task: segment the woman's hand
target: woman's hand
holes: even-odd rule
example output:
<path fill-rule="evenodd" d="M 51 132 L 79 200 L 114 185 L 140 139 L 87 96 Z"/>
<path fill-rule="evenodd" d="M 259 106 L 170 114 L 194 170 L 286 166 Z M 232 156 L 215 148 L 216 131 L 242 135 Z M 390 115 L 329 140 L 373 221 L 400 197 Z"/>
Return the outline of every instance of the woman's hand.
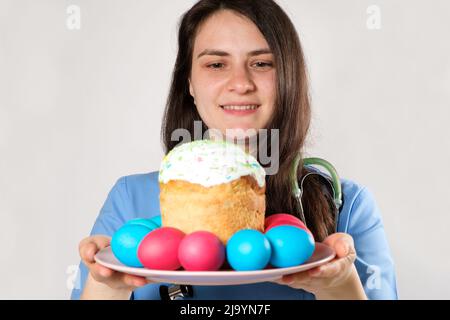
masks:
<path fill-rule="evenodd" d="M 335 233 L 326 238 L 323 243 L 333 248 L 336 253 L 336 258 L 324 265 L 310 270 L 284 276 L 280 279 L 273 282 L 299 289 L 303 289 L 314 294 L 317 299 L 367 299 L 358 275 L 354 263 L 356 256 L 353 239 L 350 235 L 343 233 Z"/>
<path fill-rule="evenodd" d="M 92 298 L 95 299 L 103 298 L 114 299 L 114 298 L 121 299 L 119 298 L 129 299 L 132 291 L 151 282 L 145 278 L 118 272 L 103 266 L 95 262 L 94 257 L 98 251 L 110 245 L 111 238 L 106 236 L 99 235 L 95 235 L 82 240 L 79 245 L 79 253 L 82 260 L 89 270 L 89 275 L 81 298 L 88 299 Z"/>

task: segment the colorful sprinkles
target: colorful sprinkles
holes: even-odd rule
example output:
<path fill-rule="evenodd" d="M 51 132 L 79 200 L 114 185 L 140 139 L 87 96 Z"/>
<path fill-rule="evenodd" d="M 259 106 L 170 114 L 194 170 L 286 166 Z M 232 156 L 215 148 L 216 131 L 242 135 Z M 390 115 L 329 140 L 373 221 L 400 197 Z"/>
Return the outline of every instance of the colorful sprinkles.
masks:
<path fill-rule="evenodd" d="M 246 175 L 250 175 L 254 177 L 260 187 L 263 187 L 265 183 L 265 170 L 257 161 L 253 156 L 247 153 L 239 146 L 227 141 L 215 141 L 207 139 L 203 140 L 197 140 L 189 143 L 185 143 L 174 148 L 163 158 L 160 168 L 159 175 L 159 182 L 166 183 L 171 180 L 183 180 L 193 183 L 197 183 L 207 187 L 223 183 L 227 183 Z"/>

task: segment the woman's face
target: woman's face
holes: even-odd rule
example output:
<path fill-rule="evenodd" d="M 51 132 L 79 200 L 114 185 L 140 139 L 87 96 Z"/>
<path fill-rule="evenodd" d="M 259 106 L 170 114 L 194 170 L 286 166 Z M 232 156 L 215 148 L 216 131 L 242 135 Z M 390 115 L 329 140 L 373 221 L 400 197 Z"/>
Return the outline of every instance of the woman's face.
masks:
<path fill-rule="evenodd" d="M 200 26 L 195 40 L 191 74 L 189 81 L 190 93 L 193 97 L 198 111 L 203 121 L 209 129 L 219 129 L 223 135 L 227 134 L 226 129 L 261 129 L 266 127 L 274 109 L 276 73 L 273 56 L 265 39 L 253 22 L 229 10 L 223 10 L 209 18 Z"/>

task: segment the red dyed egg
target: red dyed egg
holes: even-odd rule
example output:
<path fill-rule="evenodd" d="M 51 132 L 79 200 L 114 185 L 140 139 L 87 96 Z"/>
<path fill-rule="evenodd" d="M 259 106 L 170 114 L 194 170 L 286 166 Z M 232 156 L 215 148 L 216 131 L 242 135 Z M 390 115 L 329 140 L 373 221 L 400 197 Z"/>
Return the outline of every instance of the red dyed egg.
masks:
<path fill-rule="evenodd" d="M 271 224 L 276 221 L 280 219 L 283 219 L 294 222 L 299 222 L 303 223 L 300 219 L 290 214 L 284 213 L 279 213 L 277 214 L 273 214 L 265 218 L 265 228 L 266 228 Z"/>
<path fill-rule="evenodd" d="M 303 222 L 299 221 L 294 221 L 286 219 L 278 219 L 266 227 L 265 232 L 276 226 L 285 225 L 291 225 L 307 231 L 307 229 Z"/>
<path fill-rule="evenodd" d="M 289 214 L 285 214 L 281 213 L 282 214 L 276 214 L 272 215 L 265 219 L 265 232 L 269 231 L 271 228 L 282 225 L 291 225 L 297 227 L 306 231 L 310 234 L 313 235 L 310 231 L 300 219 L 294 216 Z"/>
<path fill-rule="evenodd" d="M 144 267 L 149 269 L 166 270 L 178 270 L 181 266 L 178 256 L 178 248 L 185 235 L 181 230 L 170 227 L 161 227 L 150 232 L 141 242 L 138 249 L 138 258 Z"/>
<path fill-rule="evenodd" d="M 225 247 L 217 236 L 213 233 L 206 231 L 195 231 L 185 236 L 181 242 L 178 251 L 178 257 L 181 264 L 185 270 L 192 271 L 216 271 L 221 267 L 225 259 Z"/>

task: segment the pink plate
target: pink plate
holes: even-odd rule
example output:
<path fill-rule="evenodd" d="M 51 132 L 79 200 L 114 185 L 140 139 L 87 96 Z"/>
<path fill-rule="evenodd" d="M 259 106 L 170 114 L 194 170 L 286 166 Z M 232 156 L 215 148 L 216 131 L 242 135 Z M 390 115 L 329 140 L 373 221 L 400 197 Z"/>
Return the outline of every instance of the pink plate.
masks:
<path fill-rule="evenodd" d="M 332 260 L 335 256 L 334 250 L 330 247 L 324 244 L 316 242 L 315 250 L 311 258 L 304 264 L 297 266 L 285 268 L 271 268 L 255 271 L 239 271 L 231 270 L 209 271 L 191 271 L 179 270 L 175 271 L 155 270 L 140 268 L 128 267 L 119 262 L 115 257 L 110 246 L 99 251 L 95 256 L 95 261 L 104 266 L 117 271 L 139 276 L 143 276 L 152 281 L 164 283 L 179 284 L 202 285 L 232 285 L 256 283 L 275 280 L 280 278 L 284 275 L 305 271 L 324 264 Z"/>

